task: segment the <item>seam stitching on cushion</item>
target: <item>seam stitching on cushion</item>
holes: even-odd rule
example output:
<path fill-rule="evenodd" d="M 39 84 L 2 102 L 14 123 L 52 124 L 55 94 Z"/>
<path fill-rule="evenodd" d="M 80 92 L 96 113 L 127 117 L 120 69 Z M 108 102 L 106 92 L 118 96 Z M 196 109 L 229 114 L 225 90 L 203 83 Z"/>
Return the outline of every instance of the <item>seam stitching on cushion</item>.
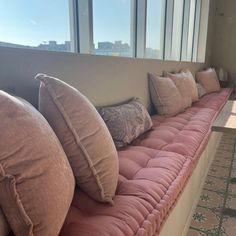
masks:
<path fill-rule="evenodd" d="M 93 177 L 95 181 L 98 185 L 100 190 L 101 197 L 105 200 L 111 196 L 105 196 L 104 191 L 104 190 L 100 181 L 100 178 L 96 178 L 96 176 L 98 176 L 93 166 L 88 154 L 86 150 L 80 141 L 79 137 L 78 136 L 74 130 L 74 128 L 73 128 L 69 118 L 65 113 L 66 113 L 64 108 L 62 104 L 58 101 L 56 93 L 55 93 L 50 84 L 51 83 L 46 82 L 45 84 L 46 84 L 45 88 L 48 90 L 49 94 L 60 112 L 65 121 L 67 125 L 74 137 L 77 144 L 82 151 L 86 157 L 86 160 L 89 166 L 92 171 Z M 54 97 L 52 95 L 53 93 Z"/>
<path fill-rule="evenodd" d="M 23 224 L 24 230 L 27 230 L 29 234 L 29 236 L 33 236 L 33 224 L 30 218 L 27 214 L 23 206 L 16 188 L 16 181 L 14 176 L 10 175 L 6 175 L 3 168 L 2 167 L 0 164 L 1 170 L 5 174 L 3 178 L 0 179 L 0 186 L 1 184 L 7 194 L 9 200 L 10 198 L 10 202 L 14 204 L 16 210 L 15 211 L 16 215 L 13 217 L 17 217 L 17 221 L 18 219 L 21 223 L 21 227 Z M 0 204 L 3 211 L 6 215 L 6 218 L 8 218 L 8 216 L 7 211 L 4 211 L 4 205 L 2 205 L 1 201 Z M 10 225 L 11 221 L 8 221 Z M 15 228 L 11 226 L 13 229 Z M 6 182 L 7 180 L 7 184 Z"/>

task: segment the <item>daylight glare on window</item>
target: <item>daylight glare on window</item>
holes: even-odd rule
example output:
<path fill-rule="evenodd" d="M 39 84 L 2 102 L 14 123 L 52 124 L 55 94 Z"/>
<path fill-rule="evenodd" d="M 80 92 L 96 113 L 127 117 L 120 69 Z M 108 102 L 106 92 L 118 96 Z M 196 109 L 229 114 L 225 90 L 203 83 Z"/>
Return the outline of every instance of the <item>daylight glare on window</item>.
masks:
<path fill-rule="evenodd" d="M 126 57 L 131 55 L 130 43 L 131 39 L 131 4 L 130 0 L 93 0 L 93 34 L 94 44 L 93 53 L 99 55 L 124 56 Z"/>
<path fill-rule="evenodd" d="M 155 58 L 162 59 L 163 57 L 163 49 L 164 31 L 165 11 L 165 0 L 148 0 L 147 3 L 147 13 L 146 34 L 146 46 L 145 57 L 150 58 Z"/>
<path fill-rule="evenodd" d="M 68 4 L 68 0 L 46 1 L 48 0 L 35 0 L 31 1 L 27 0 L 1 0 L 0 15 L 0 46 L 23 48 L 28 48 L 58 51 L 71 51 L 70 38 L 69 8 Z"/>

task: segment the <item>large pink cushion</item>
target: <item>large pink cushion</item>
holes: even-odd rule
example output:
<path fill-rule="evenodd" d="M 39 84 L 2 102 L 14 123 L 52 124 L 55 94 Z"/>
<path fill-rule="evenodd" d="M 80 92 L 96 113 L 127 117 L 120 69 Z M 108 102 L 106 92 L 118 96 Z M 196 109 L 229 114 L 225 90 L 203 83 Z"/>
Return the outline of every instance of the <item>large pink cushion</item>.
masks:
<path fill-rule="evenodd" d="M 216 92 L 220 90 L 220 86 L 218 78 L 215 70 L 211 68 L 208 69 L 204 71 L 197 72 L 196 75 L 197 82 L 198 82 L 203 86 L 207 93 Z"/>
<path fill-rule="evenodd" d="M 194 78 L 192 74 L 189 69 L 185 69 L 181 71 L 182 76 L 186 78 L 187 79 L 186 83 L 187 81 L 187 86 L 189 90 L 192 100 L 192 102 L 194 102 L 198 101 L 199 98 L 198 93 L 197 85 Z"/>
<path fill-rule="evenodd" d="M 106 205 L 99 204 L 91 199 L 82 192 L 75 192 L 74 199 L 65 223 L 60 235 L 63 236 L 106 236 L 117 235 L 121 236 L 146 235 L 153 235 L 159 231 L 165 219 L 182 190 L 191 171 L 190 160 L 183 156 L 175 153 L 154 150 L 142 147 L 128 147 L 127 149 L 118 153 L 119 157 L 120 172 L 119 181 L 113 207 Z"/>
<path fill-rule="evenodd" d="M 71 203 L 74 191 L 75 183 L 72 171 L 65 154 L 57 137 L 47 122 L 41 114 L 27 102 L 16 98 L 0 90 L 0 151 L 0 206 L 12 230 L 16 236 L 28 236 L 57 235 L 61 228 Z"/>
<path fill-rule="evenodd" d="M 94 199 L 103 202 L 111 202 L 114 195 L 118 179 L 118 164 L 117 153 L 113 142 L 109 132 L 103 120 L 89 100 L 77 90 L 59 79 L 42 74 L 38 74 L 36 78 L 41 81 L 41 84 L 39 92 L 39 110 L 45 117 L 57 135 L 64 149 L 71 166 L 78 185 Z"/>
<path fill-rule="evenodd" d="M 167 73 L 166 76 L 170 78 L 175 84 L 179 91 L 181 95 L 182 101 L 182 105 L 183 109 L 185 109 L 191 106 L 192 102 L 191 92 L 189 84 L 189 79 L 182 73 L 178 73 L 174 74 L 170 73 Z"/>
<path fill-rule="evenodd" d="M 151 74 L 150 72 L 149 77 L 149 87 L 152 101 L 159 115 L 162 115 L 167 117 L 175 115 L 184 110 L 183 109 L 182 98 L 180 93 L 178 89 L 174 83 L 171 79 L 166 77 L 166 78 L 158 76 L 155 74 Z"/>

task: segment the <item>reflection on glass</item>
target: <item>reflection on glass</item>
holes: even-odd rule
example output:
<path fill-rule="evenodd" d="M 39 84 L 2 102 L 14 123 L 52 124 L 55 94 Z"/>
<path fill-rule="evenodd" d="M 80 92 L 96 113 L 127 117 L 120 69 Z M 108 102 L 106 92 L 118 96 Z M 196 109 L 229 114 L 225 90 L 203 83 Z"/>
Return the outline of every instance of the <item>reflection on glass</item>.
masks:
<path fill-rule="evenodd" d="M 48 0 L 36 0 L 32 1 L 26 0 L 2 0 L 0 10 L 0 46 L 10 47 L 25 48 L 59 51 L 71 51 L 70 38 L 69 7 L 68 0 L 46 1 Z"/>
<path fill-rule="evenodd" d="M 173 22 L 172 41 L 171 59 L 174 60 L 180 60 L 181 48 L 182 29 L 183 25 L 183 8 L 184 0 L 175 0 L 174 3 L 174 9 Z"/>
<path fill-rule="evenodd" d="M 163 58 L 163 50 L 164 30 L 165 10 L 165 0 L 148 0 L 147 3 L 147 13 L 146 34 L 146 46 L 145 57 L 150 58 L 164 59 Z"/>
<path fill-rule="evenodd" d="M 131 38 L 131 4 L 130 0 L 93 0 L 93 30 L 94 46 L 93 53 L 99 55 L 122 56 L 128 57 L 131 56 L 130 42 Z"/>

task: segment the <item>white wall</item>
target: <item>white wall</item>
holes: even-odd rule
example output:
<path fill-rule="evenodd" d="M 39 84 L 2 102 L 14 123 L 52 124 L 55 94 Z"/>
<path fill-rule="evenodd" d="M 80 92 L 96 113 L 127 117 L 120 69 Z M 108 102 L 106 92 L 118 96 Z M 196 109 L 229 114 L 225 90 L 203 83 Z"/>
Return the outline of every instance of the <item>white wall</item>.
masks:
<path fill-rule="evenodd" d="M 14 90 L 13 92 L 28 99 L 32 100 L 32 97 L 37 91 L 38 84 L 33 79 L 37 73 L 46 73 L 50 75 L 58 77 L 63 80 L 74 86 L 87 96 L 96 105 L 106 105 L 122 101 L 134 96 L 140 97 L 145 105 L 149 107 L 149 96 L 147 78 L 147 72 L 155 72 L 161 75 L 164 70 L 169 71 L 177 71 L 183 68 L 189 68 L 193 73 L 203 67 L 205 64 L 197 63 L 186 63 L 144 59 L 138 59 L 89 55 L 81 55 L 70 53 L 64 53 L 41 51 L 24 49 L 0 48 L 0 88 Z M 33 98 L 34 104 L 37 100 Z"/>
<path fill-rule="evenodd" d="M 235 64 L 236 58 L 236 0 L 215 0 L 215 10 L 216 8 L 215 17 L 215 22 L 213 38 L 212 43 L 213 47 L 212 48 L 212 65 L 215 67 L 222 67 L 226 69 L 229 73 L 230 77 L 236 85 L 236 68 Z"/>
<path fill-rule="evenodd" d="M 114 103 L 120 102 L 134 96 L 141 98 L 146 107 L 150 107 L 147 77 L 147 72 L 155 72 L 161 75 L 164 71 L 177 71 L 183 68 L 188 68 L 194 73 L 199 70 L 210 65 L 210 61 L 212 54 L 212 43 L 216 39 L 212 37 L 214 28 L 215 0 L 211 0 L 207 44 L 206 63 L 198 63 L 166 61 L 146 59 L 140 59 L 113 57 L 67 53 L 52 52 L 26 49 L 22 49 L 6 48 L 0 47 L 0 89 L 11 91 L 19 96 L 22 96 L 36 105 L 37 103 L 37 96 L 38 84 L 33 78 L 38 73 L 46 73 L 50 75 L 58 77 L 63 80 L 74 86 L 87 96 L 95 105 L 108 105 Z"/>

